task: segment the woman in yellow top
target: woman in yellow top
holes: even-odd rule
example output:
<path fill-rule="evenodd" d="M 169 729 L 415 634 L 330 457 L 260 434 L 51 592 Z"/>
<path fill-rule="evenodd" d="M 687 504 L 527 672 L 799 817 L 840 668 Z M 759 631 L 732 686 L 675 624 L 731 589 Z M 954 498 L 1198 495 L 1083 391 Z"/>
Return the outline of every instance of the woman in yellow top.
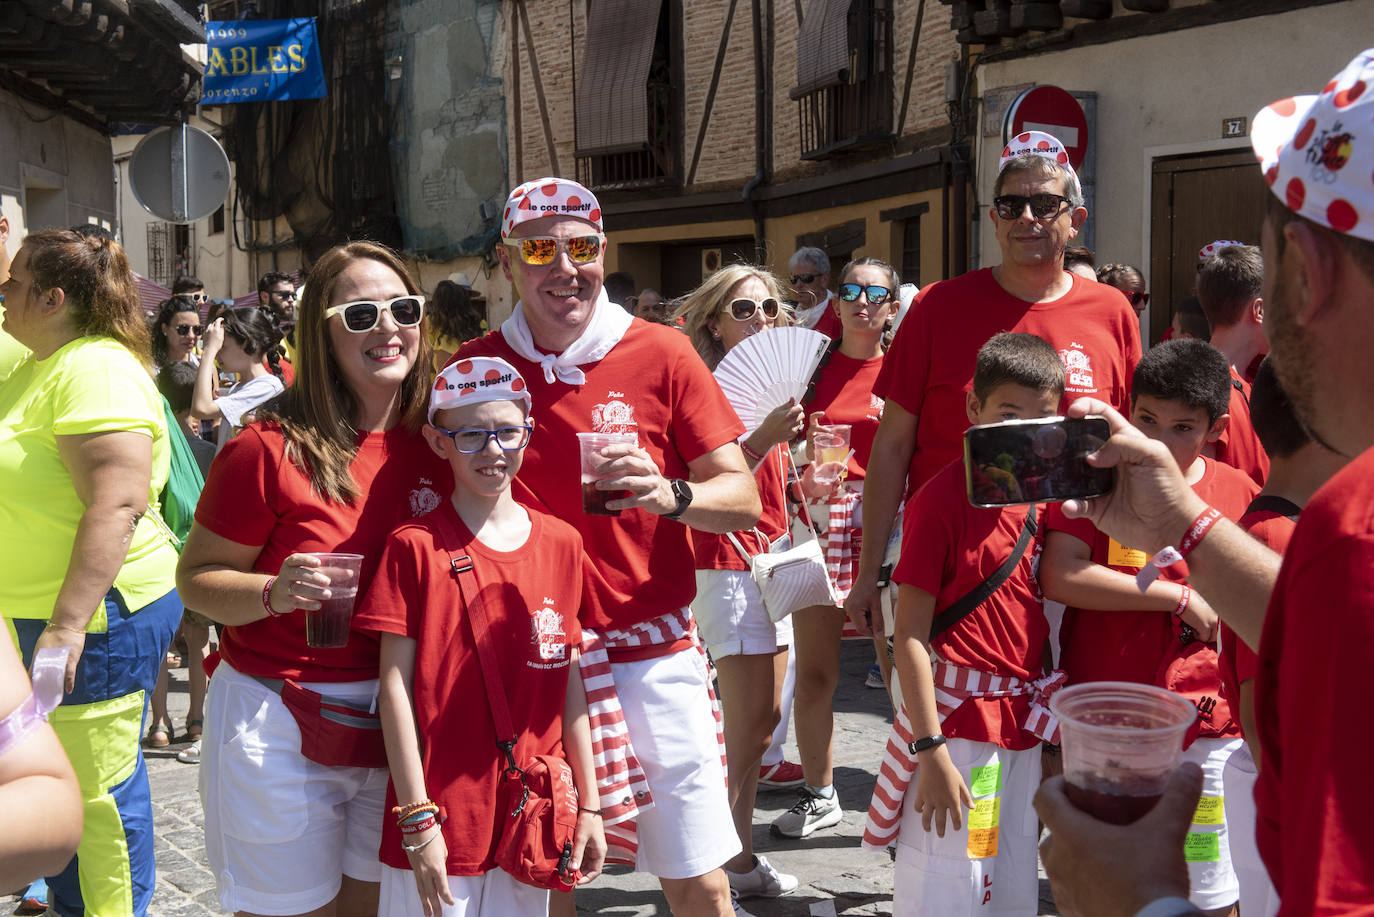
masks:
<path fill-rule="evenodd" d="M 48 878 L 52 908 L 64 915 L 145 915 L 154 879 L 152 816 L 146 771 L 139 747 L 144 702 L 180 618 L 181 606 L 173 587 L 177 554 L 156 522 L 156 500 L 169 475 L 170 446 L 160 399 L 150 376 L 150 342 L 126 257 L 118 243 L 58 229 L 31 234 L 22 244 L 3 287 L 6 330 L 31 351 L 0 390 L 0 606 L 28 667 L 37 648 L 68 648 L 63 701 L 49 719 L 75 769 L 82 795 L 85 826 L 77 854 L 60 874 Z"/>

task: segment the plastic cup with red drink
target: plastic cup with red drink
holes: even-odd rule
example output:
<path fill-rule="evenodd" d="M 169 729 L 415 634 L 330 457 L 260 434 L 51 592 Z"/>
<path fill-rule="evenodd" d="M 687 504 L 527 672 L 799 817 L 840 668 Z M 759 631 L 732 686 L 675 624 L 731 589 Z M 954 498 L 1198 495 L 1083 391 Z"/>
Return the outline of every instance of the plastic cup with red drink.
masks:
<path fill-rule="evenodd" d="M 305 610 L 307 646 L 318 648 L 336 648 L 345 646 L 348 642 L 356 599 L 363 555 L 346 553 L 310 553 L 322 564 L 314 569 L 329 578 L 326 588 L 331 592 L 328 598 L 319 599 L 320 608 Z"/>
<path fill-rule="evenodd" d="M 596 486 L 599 479 L 595 470 L 607 460 L 603 453 L 608 446 L 626 444 L 637 447 L 639 437 L 634 433 L 583 432 L 577 434 L 579 446 L 581 496 L 584 513 L 605 516 L 619 516 L 621 511 L 607 508 L 608 502 L 629 497 L 629 491 L 618 491 L 598 490 Z"/>

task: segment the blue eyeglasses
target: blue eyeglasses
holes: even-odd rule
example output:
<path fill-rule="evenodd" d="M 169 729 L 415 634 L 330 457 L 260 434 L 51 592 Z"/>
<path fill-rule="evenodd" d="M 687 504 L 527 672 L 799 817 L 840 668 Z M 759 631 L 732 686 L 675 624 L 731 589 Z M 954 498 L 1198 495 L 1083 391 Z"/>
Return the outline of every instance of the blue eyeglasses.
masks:
<path fill-rule="evenodd" d="M 861 293 L 865 295 L 869 303 L 873 305 L 879 305 L 888 301 L 892 295 L 892 289 L 879 285 L 872 285 L 862 286 L 856 283 L 844 283 L 839 286 L 838 295 L 841 300 L 848 302 L 856 301 Z"/>
<path fill-rule="evenodd" d="M 474 454 L 484 450 L 490 440 L 495 439 L 499 448 L 505 451 L 519 451 L 527 446 L 532 430 L 531 423 L 519 426 L 510 426 L 492 430 L 480 428 L 468 428 L 456 431 L 436 426 L 434 428 L 452 440 L 456 450 L 462 454 Z"/>

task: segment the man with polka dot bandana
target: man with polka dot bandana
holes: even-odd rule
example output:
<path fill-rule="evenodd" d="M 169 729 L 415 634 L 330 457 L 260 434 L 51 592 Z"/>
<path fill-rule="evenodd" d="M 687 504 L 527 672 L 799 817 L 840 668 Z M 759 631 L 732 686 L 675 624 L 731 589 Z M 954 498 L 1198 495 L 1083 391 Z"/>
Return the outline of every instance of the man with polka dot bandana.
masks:
<path fill-rule="evenodd" d="M 1188 556 L 1191 583 L 1260 658 L 1255 693 L 1260 772 L 1255 791 L 1257 845 L 1281 901 L 1278 917 L 1369 914 L 1374 888 L 1374 782 L 1349 777 L 1371 754 L 1371 716 L 1364 679 L 1374 663 L 1374 593 L 1367 574 L 1374 565 L 1374 375 L 1367 364 L 1374 347 L 1374 48 L 1361 53 L 1317 95 L 1280 99 L 1254 116 L 1251 140 L 1270 191 L 1261 242 L 1265 262 L 1263 323 L 1278 379 L 1311 437 L 1348 461 L 1306 504 L 1282 560 L 1224 519 L 1209 529 Z M 1156 808 L 1132 825 L 1110 826 L 1072 807 L 1059 777 L 1044 784 L 1036 807 L 1051 833 L 1041 853 L 1063 915 L 1191 916 L 1183 844 L 1197 804 L 1201 774 L 1187 764 L 1175 774 Z M 1085 516 L 1120 541 L 1152 552 L 1180 542 L 1195 520 L 1212 512 L 1191 495 L 1158 445 L 1133 432 L 1110 409 L 1083 399 L 1070 413 L 1105 413 L 1116 431 L 1097 461 L 1118 468 L 1117 490 L 1109 497 L 1065 506 L 1070 515 Z"/>

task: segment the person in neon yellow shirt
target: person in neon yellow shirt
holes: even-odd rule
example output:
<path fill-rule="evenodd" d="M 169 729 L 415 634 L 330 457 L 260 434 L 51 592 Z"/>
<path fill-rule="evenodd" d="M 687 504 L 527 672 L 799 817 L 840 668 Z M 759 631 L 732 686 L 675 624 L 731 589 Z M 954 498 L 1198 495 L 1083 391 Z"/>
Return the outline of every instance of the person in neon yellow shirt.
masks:
<path fill-rule="evenodd" d="M 82 793 L 85 826 L 76 857 L 48 882 L 53 910 L 64 915 L 145 915 L 154 879 L 152 817 L 146 770 L 139 746 L 144 704 L 181 615 L 173 583 L 177 556 L 155 505 L 169 474 L 170 442 L 158 393 L 149 374 L 150 344 L 125 253 L 116 242 L 53 229 L 26 237 L 3 285 L 5 330 L 33 353 L 20 362 L 0 391 L 0 604 L 27 667 L 38 648 L 66 646 L 65 698 L 49 719 L 74 767 Z"/>
<path fill-rule="evenodd" d="M 27 349 L 7 333 L 0 329 L 0 385 L 6 380 L 14 368 L 28 353 Z M 0 284 L 8 278 L 9 266 L 9 258 L 6 246 L 9 234 L 8 219 L 0 214 Z M 3 296 L 0 296 L 0 325 L 2 325 L 4 311 Z"/>

